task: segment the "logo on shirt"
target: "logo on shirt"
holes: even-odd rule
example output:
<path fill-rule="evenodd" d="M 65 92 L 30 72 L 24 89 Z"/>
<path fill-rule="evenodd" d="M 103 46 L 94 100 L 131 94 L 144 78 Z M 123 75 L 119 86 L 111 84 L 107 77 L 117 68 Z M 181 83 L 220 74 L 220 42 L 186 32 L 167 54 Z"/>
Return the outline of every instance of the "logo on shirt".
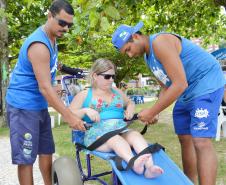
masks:
<path fill-rule="evenodd" d="M 153 67 L 152 70 L 153 68 L 153 72 L 156 77 L 164 84 L 166 85 L 168 81 L 169 83 L 170 81 L 170 80 L 167 75 L 163 72 L 163 70 L 157 67 Z"/>
<path fill-rule="evenodd" d="M 200 108 L 196 109 L 195 116 L 195 117 L 200 118 L 207 118 L 209 115 L 209 113 L 207 109 L 203 109 L 201 108 L 199 109 Z"/>
<path fill-rule="evenodd" d="M 53 59 L 54 60 L 55 60 L 54 66 L 52 67 L 50 73 L 51 71 L 51 74 L 55 72 L 57 69 L 58 59 L 56 55 L 57 54 L 54 54 Z"/>

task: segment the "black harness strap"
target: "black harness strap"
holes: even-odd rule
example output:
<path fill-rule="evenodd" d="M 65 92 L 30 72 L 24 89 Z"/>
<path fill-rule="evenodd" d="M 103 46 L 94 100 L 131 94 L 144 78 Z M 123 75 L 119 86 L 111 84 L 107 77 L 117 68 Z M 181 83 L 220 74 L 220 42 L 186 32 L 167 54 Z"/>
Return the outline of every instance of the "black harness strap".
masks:
<path fill-rule="evenodd" d="M 165 150 L 164 147 L 157 143 L 154 144 L 149 146 L 142 151 L 138 154 L 132 158 L 131 158 L 126 167 L 125 169 L 122 165 L 122 163 L 123 159 L 121 157 L 117 156 L 111 157 L 111 159 L 115 161 L 116 166 L 119 171 L 126 171 L 132 169 L 133 166 L 136 159 L 142 155 L 146 154 L 153 153 L 157 152 L 162 149 Z M 90 145 L 86 147 L 85 145 L 78 143 L 76 143 L 77 146 L 81 148 L 86 149 L 90 151 L 92 151 L 94 150 L 103 144 L 109 139 L 114 136 L 119 134 L 126 129 L 129 125 L 128 123 L 125 127 L 109 132 L 105 134 L 99 138 L 94 142 Z M 139 132 L 143 135 L 147 130 L 147 125 L 145 125 L 145 126 L 141 132 Z M 137 114 L 135 114 L 133 118 L 133 119 L 130 120 L 129 121 L 137 119 Z M 129 120 L 124 120 L 124 121 L 128 121 Z"/>
<path fill-rule="evenodd" d="M 134 120 L 138 120 L 138 113 L 134 114 L 133 118 L 129 120 L 125 119 L 123 120 L 125 121 L 129 121 L 129 122 Z M 149 125 L 145 125 L 141 132 L 139 132 L 143 135 L 146 133 L 148 126 Z"/>
<path fill-rule="evenodd" d="M 76 143 L 76 145 L 82 148 L 92 151 L 94 150 L 103 144 L 109 139 L 114 136 L 117 135 L 123 131 L 128 127 L 128 125 L 124 127 L 123 128 L 112 131 L 105 134 L 99 138 L 94 142 L 90 145 L 86 147 L 86 146 L 79 143 Z"/>
<path fill-rule="evenodd" d="M 78 147 L 86 149 L 92 151 L 94 150 L 103 144 L 109 139 L 114 136 L 119 134 L 126 129 L 129 125 L 128 123 L 125 127 L 109 132 L 105 134 L 99 138 L 90 145 L 86 147 L 85 145 L 78 143 L 75 144 L 78 146 Z M 145 125 L 145 127 L 143 129 L 140 133 L 143 135 L 145 132 L 146 134 L 147 129 L 147 125 Z M 130 120 L 123 120 L 126 121 L 130 121 L 138 119 L 137 114 L 134 114 L 133 118 Z"/>
<path fill-rule="evenodd" d="M 143 129 L 140 133 L 143 135 L 146 133 L 148 126 L 146 124 Z"/>
<path fill-rule="evenodd" d="M 133 166 L 136 159 L 142 155 L 146 154 L 153 153 L 157 152 L 162 149 L 165 150 L 165 148 L 159 144 L 157 143 L 154 144 L 149 146 L 142 151 L 138 154 L 132 158 L 131 158 L 126 167 L 125 169 L 122 165 L 122 163 L 123 159 L 121 157 L 117 156 L 111 157 L 111 159 L 115 161 L 116 166 L 119 171 L 126 171 L 132 169 Z"/>

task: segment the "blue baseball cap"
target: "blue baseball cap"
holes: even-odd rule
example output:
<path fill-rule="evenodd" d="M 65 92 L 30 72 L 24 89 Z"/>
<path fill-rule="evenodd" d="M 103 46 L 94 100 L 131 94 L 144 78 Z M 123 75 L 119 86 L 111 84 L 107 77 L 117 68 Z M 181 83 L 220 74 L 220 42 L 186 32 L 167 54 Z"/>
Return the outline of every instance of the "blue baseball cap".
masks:
<path fill-rule="evenodd" d="M 135 33 L 140 30 L 143 26 L 143 22 L 140 21 L 138 24 L 133 27 L 132 26 L 124 25 L 120 25 L 113 34 L 112 37 L 112 43 L 116 49 L 120 50 L 128 41 L 132 36 Z"/>

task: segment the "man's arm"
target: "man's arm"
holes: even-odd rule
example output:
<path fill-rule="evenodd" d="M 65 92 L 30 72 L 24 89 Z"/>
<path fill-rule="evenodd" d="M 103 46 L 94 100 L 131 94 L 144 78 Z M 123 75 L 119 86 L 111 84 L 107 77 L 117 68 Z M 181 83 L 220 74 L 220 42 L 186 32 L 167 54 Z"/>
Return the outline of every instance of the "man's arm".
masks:
<path fill-rule="evenodd" d="M 158 100 L 150 109 L 146 109 L 140 113 L 139 112 L 139 116 L 142 121 L 148 121 L 152 119 L 152 118 L 166 108 L 176 100 L 184 91 L 186 89 L 188 85 L 185 72 L 180 57 L 181 45 L 180 41 L 177 37 L 170 34 L 162 34 L 155 39 L 153 43 L 153 49 L 155 53 L 155 55 L 159 60 L 164 67 L 164 68 L 172 83 L 169 87 L 164 89 L 164 95 L 165 96 L 161 95 Z"/>
<path fill-rule="evenodd" d="M 28 57 L 32 65 L 34 73 L 38 82 L 39 88 L 41 93 L 52 106 L 52 107 L 60 113 L 61 113 L 64 118 L 64 119 L 69 125 L 72 128 L 81 130 L 85 130 L 85 129 L 83 125 L 83 121 L 76 116 L 71 112 L 69 108 L 66 107 L 63 103 L 58 97 L 55 91 L 52 86 L 51 82 L 50 67 L 50 56 L 48 48 L 43 44 L 39 43 L 34 43 L 29 47 L 28 52 Z"/>
<path fill-rule="evenodd" d="M 164 96 L 160 96 L 158 101 L 156 103 L 156 108 L 159 109 L 158 112 L 162 111 L 164 109 L 173 103 L 184 91 L 187 87 L 188 85 L 187 81 L 186 76 L 182 62 L 180 58 L 180 54 L 181 50 L 182 49 L 180 40 L 175 36 L 170 34 L 163 34 L 156 38 L 156 42 L 153 43 L 153 48 L 156 56 L 164 67 L 164 68 L 172 83 L 169 88 L 165 88 L 164 92 Z"/>

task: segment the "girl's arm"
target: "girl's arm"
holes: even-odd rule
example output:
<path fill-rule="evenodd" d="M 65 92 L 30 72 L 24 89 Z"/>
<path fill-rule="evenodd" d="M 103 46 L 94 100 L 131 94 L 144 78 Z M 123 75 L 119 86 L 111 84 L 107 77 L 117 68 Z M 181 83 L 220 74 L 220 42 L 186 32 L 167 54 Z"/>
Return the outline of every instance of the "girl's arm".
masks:
<path fill-rule="evenodd" d="M 96 110 L 89 108 L 83 108 L 82 106 L 84 102 L 87 95 L 88 91 L 82 91 L 76 95 L 73 99 L 73 100 L 70 105 L 69 108 L 74 114 L 81 118 L 82 118 L 86 115 L 94 122 L 100 122 L 100 118 L 99 114 Z"/>
<path fill-rule="evenodd" d="M 120 90 L 116 88 L 114 88 L 121 96 L 123 100 L 125 109 L 124 115 L 125 113 L 125 118 L 128 120 L 132 119 L 135 111 L 135 105 L 133 101 L 126 96 L 126 94 Z"/>
<path fill-rule="evenodd" d="M 87 95 L 87 91 L 88 93 L 87 89 L 86 91 L 82 91 L 77 94 L 73 99 L 70 105 L 69 104 L 69 109 L 76 115 L 81 118 L 83 118 L 86 113 L 87 109 L 86 111 L 86 108 L 82 108 L 82 106 Z"/>

